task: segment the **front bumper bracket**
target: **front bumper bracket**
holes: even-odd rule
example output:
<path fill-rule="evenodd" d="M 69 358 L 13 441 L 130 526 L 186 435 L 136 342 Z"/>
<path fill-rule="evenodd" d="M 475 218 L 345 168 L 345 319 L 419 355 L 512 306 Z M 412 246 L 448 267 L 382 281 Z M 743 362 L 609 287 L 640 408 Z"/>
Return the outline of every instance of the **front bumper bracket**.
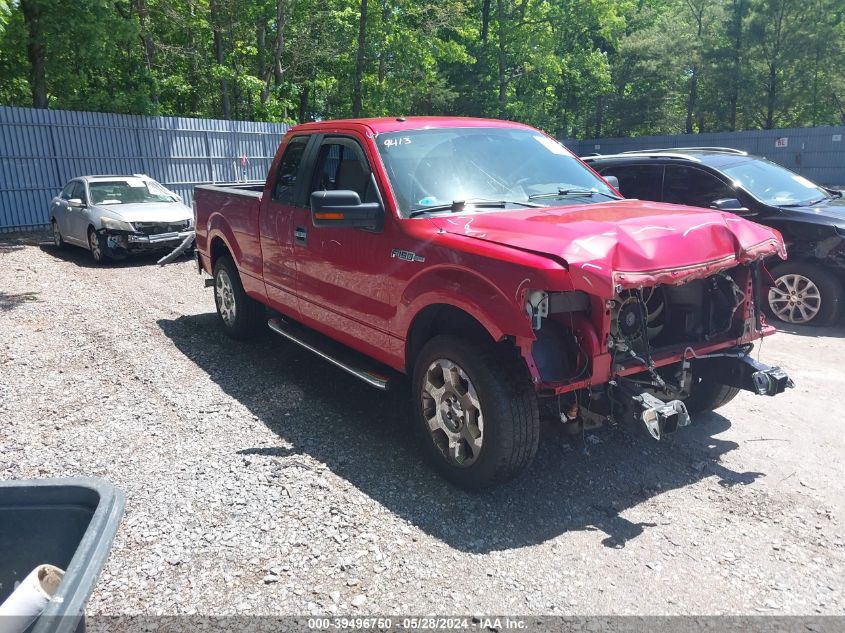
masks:
<path fill-rule="evenodd" d="M 775 396 L 794 386 L 792 379 L 779 367 L 773 367 L 757 361 L 750 356 L 744 356 L 715 358 L 696 361 L 702 369 L 714 379 L 723 384 L 752 392 L 760 395 Z"/>

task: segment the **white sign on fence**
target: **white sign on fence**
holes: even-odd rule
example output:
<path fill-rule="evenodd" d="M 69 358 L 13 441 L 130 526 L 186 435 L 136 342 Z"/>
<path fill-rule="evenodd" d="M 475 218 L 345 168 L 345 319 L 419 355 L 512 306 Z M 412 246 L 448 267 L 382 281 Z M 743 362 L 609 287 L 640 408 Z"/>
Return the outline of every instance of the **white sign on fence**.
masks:
<path fill-rule="evenodd" d="M 780 137 L 776 139 L 775 143 L 775 147 L 779 148 L 783 148 L 788 146 L 788 137 Z"/>
<path fill-rule="evenodd" d="M 835 142 L 841 142 L 842 140 L 842 134 L 835 134 L 833 135 L 832 136 L 832 141 Z"/>

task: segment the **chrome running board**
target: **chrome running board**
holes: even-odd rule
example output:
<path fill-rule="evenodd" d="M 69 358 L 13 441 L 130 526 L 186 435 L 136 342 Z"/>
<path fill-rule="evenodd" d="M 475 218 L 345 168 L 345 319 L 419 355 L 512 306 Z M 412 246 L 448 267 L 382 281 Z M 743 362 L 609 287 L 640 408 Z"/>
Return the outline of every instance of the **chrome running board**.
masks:
<path fill-rule="evenodd" d="M 389 386 L 389 377 L 370 369 L 366 369 L 357 365 L 365 364 L 368 359 L 354 351 L 320 334 L 301 325 L 288 322 L 277 317 L 268 320 L 268 327 L 273 331 L 368 384 L 380 390 L 387 390 Z"/>

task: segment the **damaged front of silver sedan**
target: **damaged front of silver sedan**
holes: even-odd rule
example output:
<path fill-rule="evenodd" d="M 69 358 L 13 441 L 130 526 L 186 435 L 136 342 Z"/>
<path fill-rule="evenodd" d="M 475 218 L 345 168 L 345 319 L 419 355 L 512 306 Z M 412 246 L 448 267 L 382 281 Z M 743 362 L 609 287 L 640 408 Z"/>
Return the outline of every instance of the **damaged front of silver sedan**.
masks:
<path fill-rule="evenodd" d="M 133 252 L 169 250 L 193 240 L 193 213 L 191 208 L 185 205 L 180 197 L 154 180 L 144 175 L 129 176 L 85 176 L 71 180 L 59 195 L 51 202 L 51 222 L 55 245 L 61 247 L 67 243 L 87 248 L 97 263 L 110 259 L 123 259 Z"/>

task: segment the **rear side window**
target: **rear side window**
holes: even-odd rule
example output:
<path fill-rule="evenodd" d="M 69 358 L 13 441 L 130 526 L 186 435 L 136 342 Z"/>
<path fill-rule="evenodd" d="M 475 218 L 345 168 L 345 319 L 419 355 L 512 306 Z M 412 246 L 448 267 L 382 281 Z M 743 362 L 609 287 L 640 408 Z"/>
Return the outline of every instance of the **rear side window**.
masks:
<path fill-rule="evenodd" d="M 736 194 L 730 186 L 708 172 L 693 167 L 679 166 L 667 166 L 664 181 L 664 202 L 709 208 L 714 201 L 727 198 L 734 198 Z"/>
<path fill-rule="evenodd" d="M 619 182 L 619 190 L 625 198 L 659 201 L 663 175 L 663 167 L 659 165 L 631 165 L 627 166 L 611 166 L 599 171 L 604 176 L 615 176 Z"/>
<path fill-rule="evenodd" d="M 281 159 L 273 192 L 273 199 L 278 202 L 293 202 L 296 190 L 296 186 L 302 166 L 302 161 L 309 138 L 305 136 L 297 136 L 290 140 Z"/>

